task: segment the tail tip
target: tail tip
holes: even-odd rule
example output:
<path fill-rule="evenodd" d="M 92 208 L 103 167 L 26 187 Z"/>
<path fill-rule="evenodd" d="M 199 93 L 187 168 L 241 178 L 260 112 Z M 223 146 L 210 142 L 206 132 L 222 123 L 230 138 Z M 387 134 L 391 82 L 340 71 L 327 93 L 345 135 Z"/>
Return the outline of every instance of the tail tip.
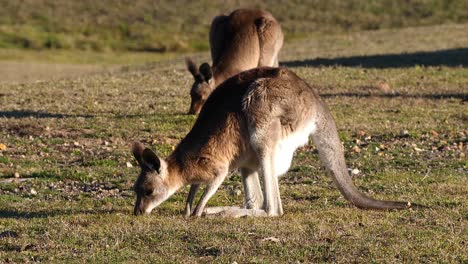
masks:
<path fill-rule="evenodd" d="M 429 208 L 429 207 L 419 204 L 412 203 L 408 201 L 406 207 L 406 209 L 425 209 Z"/>

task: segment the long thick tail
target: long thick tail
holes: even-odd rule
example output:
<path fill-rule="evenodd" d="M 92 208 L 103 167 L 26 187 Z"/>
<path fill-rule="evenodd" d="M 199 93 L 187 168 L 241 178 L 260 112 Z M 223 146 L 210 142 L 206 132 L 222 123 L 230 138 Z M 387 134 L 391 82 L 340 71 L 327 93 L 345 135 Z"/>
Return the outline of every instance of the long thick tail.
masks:
<path fill-rule="evenodd" d="M 318 149 L 320 157 L 326 168 L 330 171 L 334 181 L 338 188 L 345 198 L 357 207 L 363 209 L 404 209 L 424 207 L 424 206 L 413 204 L 409 202 L 393 201 L 377 200 L 369 197 L 360 192 L 353 183 L 351 178 L 348 172 L 344 157 L 343 147 L 339 138 L 334 120 L 326 106 L 324 105 L 318 108 L 322 110 L 317 113 L 317 130 L 313 133 L 312 138 Z"/>

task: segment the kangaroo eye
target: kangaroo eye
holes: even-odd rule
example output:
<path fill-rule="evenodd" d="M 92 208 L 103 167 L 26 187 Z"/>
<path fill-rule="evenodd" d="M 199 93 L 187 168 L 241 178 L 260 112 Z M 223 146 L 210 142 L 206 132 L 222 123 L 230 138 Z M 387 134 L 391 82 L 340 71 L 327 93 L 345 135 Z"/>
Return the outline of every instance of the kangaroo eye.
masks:
<path fill-rule="evenodd" d="M 145 196 L 151 196 L 153 192 L 153 190 L 146 190 L 145 192 Z"/>

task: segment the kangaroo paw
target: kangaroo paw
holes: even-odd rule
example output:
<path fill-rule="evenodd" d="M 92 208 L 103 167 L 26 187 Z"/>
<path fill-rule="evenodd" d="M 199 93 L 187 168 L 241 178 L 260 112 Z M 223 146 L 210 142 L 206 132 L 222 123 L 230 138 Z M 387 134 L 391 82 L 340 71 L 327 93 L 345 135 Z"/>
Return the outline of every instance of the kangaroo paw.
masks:
<path fill-rule="evenodd" d="M 205 210 L 205 216 L 210 217 L 228 217 L 232 218 L 249 217 L 265 217 L 268 215 L 267 214 L 264 210 L 260 209 L 248 209 L 237 207 L 216 207 L 212 208 L 206 208 L 209 210 Z"/>

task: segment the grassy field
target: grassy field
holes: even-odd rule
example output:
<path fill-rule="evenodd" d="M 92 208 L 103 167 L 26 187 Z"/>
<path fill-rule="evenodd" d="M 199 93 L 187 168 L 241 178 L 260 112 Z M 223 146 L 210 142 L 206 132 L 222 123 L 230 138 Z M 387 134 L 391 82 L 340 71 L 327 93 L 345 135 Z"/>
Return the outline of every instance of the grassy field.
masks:
<path fill-rule="evenodd" d="M 22 1 L 0 0 L 0 48 L 49 49 L 63 49 L 105 51 L 118 50 L 166 52 L 171 51 L 193 51 L 208 50 L 207 32 L 213 17 L 222 13 L 227 13 L 240 6 L 247 7 L 257 7 L 270 10 L 281 23 L 288 39 L 304 38 L 313 35 L 324 33 L 369 30 L 449 23 L 459 23 L 468 22 L 468 2 L 464 0 L 375 0 L 368 1 L 358 0 L 292 0 L 285 1 L 259 0 L 202 0 L 198 1 L 176 0 L 137 0 L 133 1 L 123 0 L 83 0 L 79 1 L 69 0 L 26 0 Z"/>
<path fill-rule="evenodd" d="M 8 84 L 15 83 L 24 83 L 63 78 L 76 78 L 88 74 L 94 74 L 106 72 L 110 72 L 134 65 L 138 65 L 164 61 L 181 55 L 175 53 L 133 52 L 124 51 L 116 52 L 105 52 L 70 50 L 43 50 L 39 51 L 28 49 L 0 49 L 0 83 L 4 83 Z"/>
<path fill-rule="evenodd" d="M 427 210 L 382 212 L 360 210 L 350 206 L 334 187 L 322 167 L 312 143 L 298 150 L 290 170 L 280 181 L 285 215 L 277 218 L 251 218 L 233 219 L 213 218 L 185 219 L 182 215 L 187 188 L 180 191 L 148 216 L 135 217 L 131 214 L 134 201 L 132 185 L 139 171 L 129 149 L 133 140 L 140 140 L 163 156 L 167 156 L 180 139 L 188 132 L 196 117 L 187 115 L 191 77 L 184 67 L 183 56 L 159 59 L 155 62 L 87 74 L 80 77 L 27 82 L 0 82 L 0 239 L 0 262 L 95 262 L 102 263 L 131 262 L 182 263 L 215 262 L 229 263 L 316 262 L 418 262 L 467 263 L 468 259 L 468 139 L 468 68 L 468 24 L 444 25 L 313 36 L 305 41 L 288 42 L 280 56 L 280 61 L 318 89 L 335 116 L 344 145 L 349 169 L 360 170 L 353 178 L 360 190 L 377 198 L 409 200 L 429 206 Z M 235 172 L 222 186 L 208 205 L 241 205 L 242 197 L 239 175 Z M 5 183 L 16 174 L 26 181 Z M 198 54 L 197 60 L 207 59 L 209 54 Z"/>

